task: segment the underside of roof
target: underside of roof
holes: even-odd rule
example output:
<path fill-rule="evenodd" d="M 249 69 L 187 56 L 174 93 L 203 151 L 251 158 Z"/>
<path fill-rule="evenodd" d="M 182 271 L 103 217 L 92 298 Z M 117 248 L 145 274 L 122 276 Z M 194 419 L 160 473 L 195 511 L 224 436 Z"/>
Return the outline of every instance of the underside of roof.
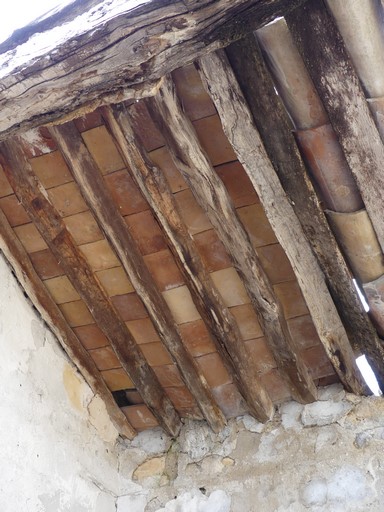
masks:
<path fill-rule="evenodd" d="M 0 246 L 24 289 L 95 392 L 103 398 L 110 415 L 122 436 L 133 437 L 137 431 L 159 425 L 175 437 L 183 418 L 205 419 L 216 432 L 231 418 L 248 412 L 263 422 L 273 417 L 275 404 L 290 398 L 306 404 L 316 399 L 317 387 L 338 381 L 355 394 L 369 393 L 356 364 L 356 357 L 366 355 L 382 390 L 384 386 L 384 300 L 383 145 L 384 49 L 382 4 L 377 0 L 279 1 L 258 0 L 150 2 L 127 11 L 119 0 L 111 3 L 77 2 L 63 12 L 20 31 L 0 47 Z M 366 314 L 353 281 L 359 285 L 370 308 Z"/>

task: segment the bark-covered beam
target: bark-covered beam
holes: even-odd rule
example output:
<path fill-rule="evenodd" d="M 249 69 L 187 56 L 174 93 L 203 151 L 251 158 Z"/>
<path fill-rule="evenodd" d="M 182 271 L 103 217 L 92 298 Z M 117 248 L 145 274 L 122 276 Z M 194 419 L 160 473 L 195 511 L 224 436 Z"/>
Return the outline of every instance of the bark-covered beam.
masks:
<path fill-rule="evenodd" d="M 78 115 L 87 110 L 92 110 L 101 103 L 117 102 L 127 98 L 153 94 L 153 86 L 160 77 L 181 66 L 190 63 L 199 56 L 239 38 L 247 31 L 255 29 L 301 4 L 304 0 L 234 0 L 198 1 L 180 0 L 170 1 L 156 0 L 144 3 L 132 9 L 125 0 L 117 0 L 113 2 L 86 2 L 82 16 L 77 5 L 73 16 L 65 14 L 65 32 L 59 15 L 42 23 L 31 33 L 31 26 L 15 35 L 16 48 L 12 39 L 2 45 L 3 52 L 0 56 L 0 78 L 1 82 L 0 99 L 0 140 L 4 138 L 17 129 L 35 127 L 58 119 L 79 109 Z"/>
<path fill-rule="evenodd" d="M 192 125 L 184 113 L 178 100 L 172 81 L 168 76 L 156 97 L 145 99 L 149 111 L 162 132 L 176 165 L 189 185 L 196 199 L 207 215 L 232 259 L 234 266 L 238 271 L 251 300 L 266 338 L 275 358 L 282 375 L 295 399 L 302 402 L 312 401 L 316 396 L 316 388 L 289 333 L 282 309 L 270 282 L 263 269 L 246 232 L 243 227 L 224 185 L 213 168 L 202 148 Z"/>
<path fill-rule="evenodd" d="M 93 273 L 91 268 L 72 238 L 59 214 L 44 194 L 38 180 L 21 148 L 20 140 L 16 137 L 0 143 L 0 160 L 5 173 L 17 196 L 74 287 L 93 315 L 97 325 L 108 339 L 123 367 L 131 378 L 146 404 L 162 426 L 173 436 L 177 435 L 181 426 L 179 417 L 170 400 L 161 386 L 153 370 L 147 363 L 141 351 L 124 323 Z"/>
<path fill-rule="evenodd" d="M 172 251 L 189 288 L 195 304 L 206 325 L 229 372 L 248 405 L 251 413 L 260 421 L 265 421 L 273 415 L 274 407 L 257 373 L 241 340 L 240 332 L 235 320 L 221 298 L 202 260 L 195 243 L 179 213 L 179 209 L 163 172 L 154 165 L 133 131 L 124 104 L 112 107 L 105 107 L 102 113 L 138 186 L 150 205 L 167 238 Z"/>
<path fill-rule="evenodd" d="M 184 345 L 175 323 L 168 305 L 156 285 L 132 236 L 111 195 L 95 162 L 82 139 L 74 123 L 70 123 L 50 128 L 50 132 L 56 141 L 87 203 L 119 258 L 133 286 L 146 307 L 149 315 L 164 345 L 174 360 L 187 387 L 194 397 L 204 416 L 214 431 L 219 431 L 225 426 L 225 418 L 216 402 L 205 378 L 193 358 Z"/>

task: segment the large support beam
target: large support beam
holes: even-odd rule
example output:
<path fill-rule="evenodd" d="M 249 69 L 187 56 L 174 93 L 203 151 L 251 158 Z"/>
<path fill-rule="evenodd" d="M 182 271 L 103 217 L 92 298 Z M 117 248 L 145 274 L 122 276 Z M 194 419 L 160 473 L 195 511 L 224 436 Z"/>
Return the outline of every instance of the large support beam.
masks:
<path fill-rule="evenodd" d="M 203 263 L 194 241 L 180 215 L 178 207 L 165 176 L 151 161 L 133 131 L 124 104 L 111 108 L 106 106 L 103 110 L 104 117 L 138 186 L 150 205 L 169 242 L 170 247 L 185 278 L 195 304 L 207 327 L 226 366 L 253 414 L 260 421 L 265 421 L 273 415 L 274 407 L 251 362 L 245 346 L 241 342 L 241 335 L 235 320 L 224 303 Z"/>
<path fill-rule="evenodd" d="M 145 100 L 152 117 L 158 124 L 170 150 L 176 165 L 189 185 L 196 199 L 207 215 L 222 241 L 245 286 L 273 354 L 294 398 L 302 402 L 307 402 L 316 398 L 316 388 L 289 333 L 280 304 L 245 231 L 238 217 L 224 185 L 216 173 L 202 148 L 191 123 L 184 113 L 177 99 L 173 83 L 168 77 L 156 97 Z"/>
<path fill-rule="evenodd" d="M 384 199 L 384 176 L 382 170 L 384 158 L 384 147 L 368 106 L 360 83 L 336 25 L 322 0 L 310 0 L 286 17 L 286 21 L 325 107 L 333 127 L 337 134 L 352 172 L 357 182 L 367 210 L 382 249 L 384 252 L 384 225 L 382 218 Z"/>
<path fill-rule="evenodd" d="M 330 360 L 344 385 L 357 394 L 366 391 L 361 375 L 356 365 L 355 358 L 346 333 L 325 283 L 321 270 L 291 204 L 288 199 L 269 159 L 241 90 L 223 50 L 219 50 L 199 60 L 198 64 L 203 81 L 218 111 L 224 131 L 257 192 L 269 221 L 292 266 L 321 341 Z"/>
<path fill-rule="evenodd" d="M 305 234 L 316 256 L 337 309 L 355 351 L 366 355 L 383 390 L 384 388 L 384 349 L 373 326 L 363 308 L 352 281 L 348 268 L 336 242 L 309 178 L 292 134 L 292 126 L 285 109 L 279 97 L 275 92 L 273 82 L 266 66 L 257 42 L 255 36 L 251 35 L 227 48 L 226 53 L 249 107 L 267 153 L 299 219 Z"/>
<path fill-rule="evenodd" d="M 145 359 L 126 326 L 119 316 L 114 307 L 95 276 L 85 258 L 77 247 L 59 214 L 46 197 L 25 155 L 17 138 L 0 143 L 0 159 L 5 173 L 17 196 L 74 287 L 93 315 L 97 324 L 108 339 L 123 367 L 129 375 L 145 402 L 159 422 L 172 436 L 177 435 L 180 427 L 180 419 L 171 402 L 162 388 L 155 374 Z"/>

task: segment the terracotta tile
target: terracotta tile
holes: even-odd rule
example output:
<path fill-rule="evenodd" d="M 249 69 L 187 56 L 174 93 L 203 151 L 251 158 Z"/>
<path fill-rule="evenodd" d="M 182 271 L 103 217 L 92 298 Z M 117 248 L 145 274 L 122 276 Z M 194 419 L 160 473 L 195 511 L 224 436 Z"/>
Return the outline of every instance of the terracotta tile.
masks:
<path fill-rule="evenodd" d="M 136 214 L 126 216 L 125 219 L 130 231 L 138 246 L 141 253 L 145 255 L 157 252 L 167 248 L 167 245 L 161 230 L 153 215 L 149 210 L 145 210 Z"/>
<path fill-rule="evenodd" d="M 147 312 L 142 302 L 136 293 L 127 293 L 129 294 L 120 295 L 112 297 L 111 299 L 114 305 L 118 311 L 123 321 L 126 322 L 133 320 L 144 319 L 148 317 Z"/>
<path fill-rule="evenodd" d="M 227 419 L 236 417 L 241 415 L 248 411 L 248 407 L 236 387 L 233 383 L 224 384 L 224 385 L 213 388 L 212 392 L 220 408 Z"/>
<path fill-rule="evenodd" d="M 280 244 L 274 244 L 266 246 L 259 247 L 257 251 L 259 257 L 263 268 L 272 284 L 276 284 L 282 282 L 295 280 L 295 276 L 289 261 Z"/>
<path fill-rule="evenodd" d="M 74 328 L 74 332 L 80 340 L 83 346 L 88 350 L 103 347 L 109 344 L 108 340 L 103 333 L 96 324 L 90 324 Z"/>
<path fill-rule="evenodd" d="M 202 319 L 192 322 L 183 324 L 179 326 L 179 331 L 186 346 L 190 353 L 195 357 L 214 352 L 217 350 Z"/>
<path fill-rule="evenodd" d="M 158 366 L 152 367 L 161 385 L 166 388 L 169 387 L 183 387 L 184 384 L 179 371 L 174 363 L 168 365 Z"/>
<path fill-rule="evenodd" d="M 273 402 L 283 402 L 291 397 L 290 392 L 287 386 L 281 377 L 277 369 L 273 369 L 269 372 L 260 375 L 260 379 L 262 383 L 265 387 L 267 391 Z"/>
<path fill-rule="evenodd" d="M 146 359 L 151 366 L 159 366 L 172 364 L 172 359 L 170 355 L 164 346 L 161 342 L 157 342 L 153 343 L 148 343 L 141 345 L 141 349 Z"/>
<path fill-rule="evenodd" d="M 173 315 L 174 319 L 177 324 L 181 324 L 194 321 L 200 319 L 200 316 L 193 302 L 192 298 L 188 289 L 185 285 L 180 287 L 176 288 L 162 292 L 163 296 L 165 299 Z"/>
<path fill-rule="evenodd" d="M 214 353 L 204 355 L 195 359 L 197 363 L 201 369 L 210 387 L 214 388 L 215 387 L 232 382 L 232 379 L 225 367 L 218 353 L 214 351 Z"/>
<path fill-rule="evenodd" d="M 124 392 L 128 405 L 137 405 L 142 404 L 144 403 L 142 398 L 140 394 L 137 390 L 124 390 Z"/>
<path fill-rule="evenodd" d="M 174 163 L 168 149 L 165 146 L 154 150 L 149 153 L 149 156 L 153 163 L 162 170 L 167 180 L 170 187 L 171 191 L 175 193 L 188 188 L 188 186 L 181 174 Z"/>
<path fill-rule="evenodd" d="M 231 261 L 222 243 L 213 229 L 194 235 L 194 239 L 203 261 L 209 272 L 231 267 Z"/>
<path fill-rule="evenodd" d="M 78 245 L 81 245 L 99 240 L 103 238 L 103 235 L 94 217 L 90 211 L 86 211 L 81 213 L 69 216 L 64 219 L 64 223 L 65 223 L 69 231 Z"/>
<path fill-rule="evenodd" d="M 135 291 L 127 276 L 123 268 L 119 266 L 119 267 L 112 268 L 96 272 L 96 274 L 102 285 L 109 296 L 122 295 Z"/>
<path fill-rule="evenodd" d="M 75 119 L 74 122 L 79 132 L 83 132 L 99 126 L 103 124 L 103 120 L 101 115 L 99 111 L 95 109 L 95 111 L 86 114 L 80 117 Z"/>
<path fill-rule="evenodd" d="M 298 346 L 302 349 L 311 347 L 320 343 L 316 330 L 310 315 L 305 315 L 289 319 L 287 322 L 289 330 L 293 339 Z"/>
<path fill-rule="evenodd" d="M 222 180 L 236 208 L 242 207 L 256 203 L 259 203 L 259 199 L 248 176 L 247 175 L 239 161 L 235 161 L 228 163 L 216 167 L 215 169 L 217 173 Z"/>
<path fill-rule="evenodd" d="M 244 304 L 246 305 L 241 305 L 230 308 L 230 312 L 234 317 L 237 323 L 243 340 L 253 339 L 263 336 L 263 332 L 261 328 L 254 309 L 252 304 Z"/>
<path fill-rule="evenodd" d="M 204 417 L 201 411 L 196 402 L 195 403 L 194 405 L 190 405 L 186 407 L 177 407 L 176 409 L 180 417 L 183 418 L 192 420 L 197 421 L 203 421 Z"/>
<path fill-rule="evenodd" d="M 30 254 L 30 258 L 34 267 L 40 278 L 44 280 L 59 276 L 63 274 L 63 273 L 51 251 L 48 249 L 36 252 Z"/>
<path fill-rule="evenodd" d="M 102 174 L 106 174 L 125 168 L 124 162 L 110 134 L 105 126 L 98 126 L 82 133 L 82 137 L 88 149 L 100 170 Z"/>
<path fill-rule="evenodd" d="M 14 228 L 14 231 L 28 253 L 31 253 L 47 249 L 47 245 L 39 233 L 37 229 L 33 223 L 22 225 Z"/>
<path fill-rule="evenodd" d="M 47 189 L 61 185 L 73 181 L 72 175 L 62 155 L 59 151 L 54 151 L 54 152 L 37 157 L 29 160 L 33 170 L 39 179 L 42 185 Z"/>
<path fill-rule="evenodd" d="M 34 128 L 20 134 L 20 140 L 23 150 L 28 158 L 32 158 L 41 155 L 54 151 L 57 147 L 56 143 L 51 136 L 48 129 L 45 127 L 41 127 L 37 128 Z"/>
<path fill-rule="evenodd" d="M 184 280 L 175 261 L 171 252 L 167 248 L 166 250 L 154 253 L 144 256 L 144 260 L 156 284 L 160 291 L 163 291 L 178 287 L 184 284 Z"/>
<path fill-rule="evenodd" d="M 6 177 L 2 167 L 0 166 L 0 197 L 4 197 L 8 195 L 13 194 L 13 190 Z"/>
<path fill-rule="evenodd" d="M 189 231 L 193 235 L 213 228 L 207 217 L 194 198 L 192 192 L 189 190 L 184 190 L 174 195 L 180 214 Z"/>
<path fill-rule="evenodd" d="M 171 400 L 174 406 L 178 410 L 184 410 L 190 408 L 195 408 L 196 404 L 194 397 L 186 387 L 169 387 L 164 389 Z"/>
<path fill-rule="evenodd" d="M 122 389 L 126 389 L 135 388 L 134 384 L 123 368 L 118 368 L 114 369 L 105 370 L 101 372 L 102 376 L 108 387 L 112 391 L 114 391 Z"/>
<path fill-rule="evenodd" d="M 309 313 L 300 289 L 298 284 L 295 280 L 290 282 L 282 283 L 278 284 L 273 287 L 282 305 L 285 317 L 288 319 L 298 316 L 305 315 Z"/>
<path fill-rule="evenodd" d="M 76 301 L 80 299 L 79 295 L 69 280 L 67 276 L 61 276 L 50 279 L 44 281 L 44 284 L 47 288 L 51 295 L 53 299 L 57 304 L 61 304 Z"/>
<path fill-rule="evenodd" d="M 214 115 L 193 122 L 193 124 L 201 144 L 208 156 L 213 166 L 236 160 L 238 160 L 230 144 L 223 131 L 221 123 L 218 115 Z"/>
<path fill-rule="evenodd" d="M 321 387 L 326 386 L 328 386 L 336 383 L 340 383 L 340 380 L 336 373 L 333 373 L 333 375 L 330 375 L 326 377 L 323 377 L 317 380 L 317 386 Z"/>
<path fill-rule="evenodd" d="M 105 183 L 121 214 L 123 216 L 129 215 L 143 211 L 148 209 L 148 205 L 142 195 L 140 191 L 132 179 L 127 170 L 121 170 L 104 177 Z"/>
<path fill-rule="evenodd" d="M 245 341 L 244 344 L 248 352 L 250 360 L 252 361 L 252 365 L 258 373 L 265 373 L 269 371 L 277 366 L 272 353 L 268 346 L 266 341 L 264 337 Z"/>
<path fill-rule="evenodd" d="M 318 345 L 312 347 L 304 350 L 301 353 L 302 358 L 309 369 L 311 374 L 314 379 L 322 378 L 333 374 L 334 370 L 332 365 L 322 345 L 318 344 Z"/>
<path fill-rule="evenodd" d="M 139 432 L 148 429 L 156 427 L 158 423 L 156 419 L 145 404 L 135 405 L 123 407 L 122 410 L 132 427 Z"/>
<path fill-rule="evenodd" d="M 0 207 L 5 215 L 9 223 L 13 227 L 29 223 L 30 219 L 26 211 L 19 201 L 15 195 L 11 195 L 6 197 L 0 198 Z"/>
<path fill-rule="evenodd" d="M 211 273 L 211 277 L 215 285 L 222 297 L 224 302 L 227 307 L 236 306 L 241 304 L 245 304 L 250 302 L 249 298 L 242 282 L 236 271 L 233 267 L 217 271 Z"/>
<path fill-rule="evenodd" d="M 91 314 L 86 305 L 83 301 L 80 300 L 78 301 L 62 304 L 59 307 L 70 326 L 73 327 L 85 326 L 94 322 L 94 320 Z"/>
<path fill-rule="evenodd" d="M 250 237 L 252 244 L 256 247 L 277 243 L 277 239 L 266 217 L 263 209 L 260 204 L 255 204 L 238 209 L 237 212 L 242 222 Z"/>
<path fill-rule="evenodd" d="M 48 194 L 49 198 L 61 216 L 65 217 L 71 215 L 85 211 L 88 209 L 86 204 L 82 197 L 78 187 L 74 182 L 71 182 L 48 190 Z"/>
<path fill-rule="evenodd" d="M 126 324 L 137 344 L 149 343 L 160 340 L 159 336 L 154 327 L 149 317 L 145 318 L 141 318 L 136 320 L 127 321 Z M 143 308 L 142 304 L 140 308 Z"/>
<path fill-rule="evenodd" d="M 132 125 L 146 151 L 151 151 L 165 145 L 164 139 L 159 130 L 157 129 L 150 116 L 143 101 L 132 103 L 128 108 Z"/>
<path fill-rule="evenodd" d="M 103 270 L 119 266 L 120 263 L 117 257 L 111 248 L 107 240 L 103 239 L 98 241 L 83 245 L 79 247 L 82 252 L 86 258 L 88 262 L 94 271 Z"/>
<path fill-rule="evenodd" d="M 99 370 L 103 370 L 116 369 L 121 367 L 121 364 L 111 346 L 107 346 L 95 349 L 88 351 L 91 357 Z"/>

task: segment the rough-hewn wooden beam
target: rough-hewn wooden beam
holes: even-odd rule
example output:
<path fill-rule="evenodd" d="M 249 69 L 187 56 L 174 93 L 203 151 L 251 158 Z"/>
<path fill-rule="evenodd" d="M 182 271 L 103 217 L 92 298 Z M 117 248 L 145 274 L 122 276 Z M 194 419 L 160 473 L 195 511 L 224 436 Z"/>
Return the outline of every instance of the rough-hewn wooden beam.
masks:
<path fill-rule="evenodd" d="M 101 103 L 116 102 L 125 98 L 150 94 L 153 83 L 170 71 L 191 62 L 199 55 L 224 45 L 240 37 L 248 30 L 255 29 L 300 4 L 304 0 L 219 0 L 206 2 L 172 1 L 154 0 L 132 9 L 125 0 L 117 0 L 113 2 L 87 3 L 81 17 L 77 9 L 73 18 L 66 14 L 66 29 L 63 33 L 60 17 L 56 16 L 53 23 L 46 22 L 35 30 L 30 38 L 19 33 L 15 37 L 21 44 L 15 48 L 11 40 L 3 45 L 8 51 L 0 55 L 0 108 L 2 113 L 0 121 L 0 140 L 19 128 L 31 128 L 60 118 L 78 109 L 92 110 Z"/>
<path fill-rule="evenodd" d="M 235 320 L 224 303 L 203 263 L 194 241 L 180 215 L 178 207 L 168 183 L 162 171 L 153 164 L 134 132 L 129 121 L 129 116 L 123 104 L 115 107 L 105 107 L 102 112 L 137 184 L 150 205 L 169 242 L 170 247 L 185 278 L 195 304 L 216 344 L 217 349 L 249 407 L 252 414 L 261 422 L 272 418 L 274 407 L 251 362 L 245 346 L 241 344 L 241 335 Z"/>
<path fill-rule="evenodd" d="M 342 147 L 351 170 L 356 180 L 382 249 L 384 252 L 384 224 L 382 220 L 384 199 L 384 176 L 382 170 L 384 158 L 384 147 L 368 106 L 360 83 L 336 25 L 322 0 L 309 0 L 307 3 L 287 16 L 286 21 L 324 105 Z"/>
<path fill-rule="evenodd" d="M 163 427 L 172 435 L 177 435 L 180 427 L 180 419 L 171 402 L 162 388 L 154 372 L 148 364 L 136 343 L 95 276 L 85 258 L 75 244 L 63 221 L 55 209 L 46 197 L 41 186 L 21 148 L 18 138 L 6 140 L 0 144 L 0 158 L 4 171 L 16 194 L 63 270 L 93 315 L 97 324 L 108 339 L 123 367 L 127 372 L 147 405 Z"/>
<path fill-rule="evenodd" d="M 70 123 L 50 128 L 50 132 L 56 141 L 62 153 L 78 184 L 83 196 L 118 256 L 134 288 L 146 307 L 147 311 L 163 342 L 179 369 L 184 382 L 194 397 L 204 416 L 214 431 L 219 431 L 225 426 L 225 419 L 218 405 L 215 400 L 206 380 L 193 358 L 184 345 L 168 305 L 156 285 L 123 218 L 119 212 L 118 208 L 106 186 L 102 176 L 74 123 Z"/>
<path fill-rule="evenodd" d="M 171 78 L 167 78 L 156 97 L 145 100 L 152 117 L 158 124 L 170 150 L 176 165 L 182 173 L 201 207 L 203 208 L 231 257 L 249 295 L 267 340 L 276 360 L 278 366 L 293 396 L 299 401 L 306 402 L 313 400 L 316 395 L 316 388 L 301 358 L 288 330 L 280 304 L 243 227 L 224 185 L 213 168 L 199 142 L 193 127 L 179 105 Z"/>
<path fill-rule="evenodd" d="M 269 221 L 292 266 L 321 341 L 330 360 L 344 385 L 353 392 L 360 393 L 365 392 L 365 385 L 356 364 L 354 354 L 346 333 L 325 283 L 324 277 L 291 204 L 288 199 L 269 159 L 241 90 L 227 59 L 224 50 L 220 50 L 199 60 L 198 64 L 203 82 L 211 96 L 219 113 L 224 131 L 257 192 Z"/>
<path fill-rule="evenodd" d="M 110 391 L 106 385 L 98 369 L 65 319 L 36 272 L 27 253 L 15 234 L 4 214 L 0 208 L 0 249 L 12 267 L 19 282 L 44 320 L 58 339 L 68 356 L 78 369 L 94 392 L 102 398 L 111 419 L 121 436 L 131 439 L 137 434 L 117 405 Z"/>
<path fill-rule="evenodd" d="M 285 109 L 279 97 L 275 92 L 273 82 L 266 66 L 256 39 L 251 35 L 227 47 L 226 53 L 249 107 L 267 153 L 288 196 L 327 281 L 326 282 L 353 347 L 355 351 L 366 355 L 383 390 L 384 388 L 384 349 L 373 326 L 363 308 L 354 286 L 347 266 L 329 226 L 309 178 L 292 134 L 292 126 Z"/>

